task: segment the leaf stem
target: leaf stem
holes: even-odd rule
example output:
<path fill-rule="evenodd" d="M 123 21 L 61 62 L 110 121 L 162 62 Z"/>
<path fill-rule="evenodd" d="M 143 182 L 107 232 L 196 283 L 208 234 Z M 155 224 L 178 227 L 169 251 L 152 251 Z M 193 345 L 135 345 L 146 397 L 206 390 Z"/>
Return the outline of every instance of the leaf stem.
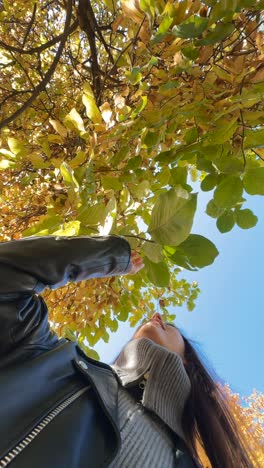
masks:
<path fill-rule="evenodd" d="M 154 243 L 156 242 L 145 238 L 142 238 L 142 237 L 135 235 L 125 235 L 122 237 L 128 237 L 137 238 L 137 239 L 152 243 Z"/>

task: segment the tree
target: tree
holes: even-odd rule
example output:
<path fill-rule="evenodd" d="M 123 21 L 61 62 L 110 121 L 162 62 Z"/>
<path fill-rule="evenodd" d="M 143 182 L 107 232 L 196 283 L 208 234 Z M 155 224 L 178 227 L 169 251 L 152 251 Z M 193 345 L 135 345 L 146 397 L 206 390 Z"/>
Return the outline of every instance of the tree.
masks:
<path fill-rule="evenodd" d="M 225 234 L 236 224 L 243 229 L 253 227 L 257 221 L 257 216 L 244 206 L 246 195 L 264 195 L 264 120 L 263 97 L 264 92 L 262 0 L 184 0 L 180 1 L 128 0 L 79 0 L 36 2 L 32 0 L 11 3 L 4 0 L 0 4 L 1 120 L 1 240 L 37 234 L 79 235 L 122 234 L 144 257 L 146 268 L 135 278 L 95 280 L 81 285 L 77 290 L 72 284 L 57 292 L 45 293 L 51 306 L 51 319 L 57 332 L 72 334 L 82 342 L 86 338 L 91 348 L 99 338 L 108 339 L 108 330 L 117 330 L 119 320 L 130 320 L 132 325 L 154 310 L 158 301 L 168 319 L 175 318 L 168 311 L 168 305 L 179 306 L 186 302 L 191 311 L 199 291 L 198 285 L 178 278 L 181 268 L 195 270 L 211 264 L 219 253 L 211 241 L 191 231 L 197 204 L 197 194 L 193 192 L 192 182 L 198 183 L 201 190 L 214 191 L 206 213 L 216 219 L 218 229 Z"/>
<path fill-rule="evenodd" d="M 263 449 L 264 443 L 263 411 L 264 405 L 264 395 L 256 391 L 255 391 L 248 397 L 241 400 L 239 395 L 232 392 L 227 385 L 223 388 L 229 403 L 232 414 L 233 414 L 243 441 L 245 445 L 249 450 L 249 454 L 254 467 L 262 468 L 264 461 L 264 453 Z M 204 468 L 209 468 L 211 465 L 206 455 L 201 446 L 199 446 L 198 452 Z"/>

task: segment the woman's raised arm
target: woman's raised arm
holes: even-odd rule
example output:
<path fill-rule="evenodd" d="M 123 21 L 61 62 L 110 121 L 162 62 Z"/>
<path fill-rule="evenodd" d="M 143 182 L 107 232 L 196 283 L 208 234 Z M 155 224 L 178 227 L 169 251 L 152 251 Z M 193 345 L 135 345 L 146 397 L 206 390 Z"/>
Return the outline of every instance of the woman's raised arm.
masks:
<path fill-rule="evenodd" d="M 128 242 L 122 238 L 116 236 L 100 237 L 64 237 L 44 236 L 27 238 L 15 241 L 0 243 L 0 294 L 16 292 L 40 292 L 47 287 L 54 289 L 69 282 L 76 282 L 91 278 L 126 274 L 130 267 L 130 261 L 131 251 Z"/>
<path fill-rule="evenodd" d="M 131 253 L 130 247 L 127 241 L 120 237 L 115 236 L 101 237 L 66 237 L 42 236 L 0 243 L 0 352 L 1 362 L 4 356 L 19 349 L 37 346 L 52 348 L 59 339 L 50 330 L 48 322 L 48 310 L 43 298 L 35 294 L 41 292 L 47 287 L 54 289 L 64 285 L 68 282 L 75 282 L 91 278 L 126 274 L 133 271 L 134 261 L 130 261 Z"/>

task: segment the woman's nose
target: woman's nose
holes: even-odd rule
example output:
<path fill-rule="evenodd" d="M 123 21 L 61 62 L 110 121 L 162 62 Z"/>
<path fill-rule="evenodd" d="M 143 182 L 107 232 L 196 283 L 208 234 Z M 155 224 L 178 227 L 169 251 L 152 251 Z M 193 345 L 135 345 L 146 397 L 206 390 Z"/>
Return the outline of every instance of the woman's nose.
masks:
<path fill-rule="evenodd" d="M 158 320 L 162 327 L 163 329 L 164 327 L 164 325 L 161 314 L 157 313 L 154 313 L 152 317 L 151 316 L 151 320 Z"/>
<path fill-rule="evenodd" d="M 153 314 L 151 318 L 152 319 L 158 318 L 161 322 L 162 320 L 161 314 L 160 314 L 156 312 L 156 313 Z"/>

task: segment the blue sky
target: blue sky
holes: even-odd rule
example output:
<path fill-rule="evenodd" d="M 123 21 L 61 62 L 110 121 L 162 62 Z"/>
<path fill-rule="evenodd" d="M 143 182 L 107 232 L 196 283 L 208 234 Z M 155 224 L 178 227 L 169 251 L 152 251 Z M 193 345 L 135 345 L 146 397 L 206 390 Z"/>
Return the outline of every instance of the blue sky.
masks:
<path fill-rule="evenodd" d="M 228 383 L 233 391 L 247 396 L 255 389 L 264 392 L 263 339 L 264 324 L 263 311 L 264 284 L 263 263 L 264 211 L 264 198 L 246 196 L 247 200 L 243 208 L 250 208 L 259 218 L 257 225 L 252 229 L 244 230 L 235 226 L 229 233 L 221 234 L 216 227 L 215 220 L 206 215 L 204 211 L 208 200 L 212 198 L 212 192 L 198 194 L 198 210 L 191 233 L 201 234 L 213 241 L 220 252 L 213 265 L 196 272 L 183 271 L 181 275 L 191 281 L 198 281 L 201 292 L 196 303 L 196 308 L 190 313 L 186 307 L 176 308 L 176 324 L 183 329 L 187 336 L 198 342 L 202 351 L 213 368 L 223 381 Z M 99 342 L 96 347 L 102 361 L 111 363 L 122 347 L 130 339 L 133 329 L 127 324 L 121 323 L 117 332 L 111 335 L 109 343 Z"/>

